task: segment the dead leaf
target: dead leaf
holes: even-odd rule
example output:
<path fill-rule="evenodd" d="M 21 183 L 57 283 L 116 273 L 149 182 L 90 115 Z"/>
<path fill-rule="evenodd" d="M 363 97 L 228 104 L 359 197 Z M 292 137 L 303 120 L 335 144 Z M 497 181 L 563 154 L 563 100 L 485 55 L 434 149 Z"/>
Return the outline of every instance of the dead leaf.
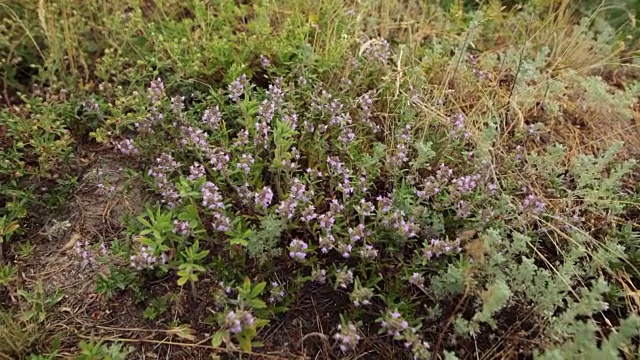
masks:
<path fill-rule="evenodd" d="M 176 336 L 182 339 L 188 340 L 191 341 L 195 341 L 196 337 L 195 338 L 194 331 L 187 325 L 179 325 L 181 326 L 173 327 L 167 330 L 167 334 L 170 336 Z"/>
<path fill-rule="evenodd" d="M 74 233 L 70 236 L 70 240 L 66 243 L 65 244 L 60 251 L 60 252 L 64 252 L 74 247 L 75 245 L 82 237 L 79 233 Z"/>
<path fill-rule="evenodd" d="M 473 260 L 479 264 L 484 263 L 485 255 L 485 250 L 484 241 L 480 238 L 476 238 L 476 239 L 468 243 L 464 246 L 467 253 Z"/>

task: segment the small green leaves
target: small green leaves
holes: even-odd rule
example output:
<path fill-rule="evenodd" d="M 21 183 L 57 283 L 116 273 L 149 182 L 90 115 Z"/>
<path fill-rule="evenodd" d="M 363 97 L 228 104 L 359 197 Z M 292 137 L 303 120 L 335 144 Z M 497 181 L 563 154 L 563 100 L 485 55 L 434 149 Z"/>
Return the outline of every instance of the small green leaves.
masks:
<path fill-rule="evenodd" d="M 199 250 L 199 241 L 195 241 L 194 244 L 183 252 L 184 262 L 179 265 L 177 273 L 179 277 L 176 283 L 180 286 L 182 286 L 188 281 L 197 282 L 199 273 L 205 272 L 205 268 L 202 266 L 195 263 L 204 259 L 209 254 L 209 250 Z"/>

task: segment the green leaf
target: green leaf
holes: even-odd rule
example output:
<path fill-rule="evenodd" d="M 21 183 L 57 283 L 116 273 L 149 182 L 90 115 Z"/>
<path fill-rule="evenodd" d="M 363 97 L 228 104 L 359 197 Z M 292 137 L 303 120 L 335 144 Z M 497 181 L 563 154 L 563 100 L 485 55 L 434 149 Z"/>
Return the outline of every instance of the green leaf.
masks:
<path fill-rule="evenodd" d="M 252 308 L 257 309 L 262 309 L 266 308 L 266 306 L 265 302 L 259 299 L 250 299 L 247 301 Z"/>
<path fill-rule="evenodd" d="M 246 238 L 242 238 L 238 237 L 237 238 L 233 238 L 230 240 L 230 244 L 233 245 L 240 245 L 244 247 L 245 247 L 248 245 L 248 241 Z"/>
<path fill-rule="evenodd" d="M 225 335 L 225 331 L 221 330 L 218 330 L 213 336 L 211 342 L 211 346 L 215 348 L 219 348 L 222 343 L 223 338 Z"/>
<path fill-rule="evenodd" d="M 266 286 L 266 282 L 262 282 L 258 284 L 250 291 L 249 298 L 254 298 L 261 294 L 264 290 Z"/>
<path fill-rule="evenodd" d="M 263 319 L 255 319 L 254 323 L 254 327 L 257 329 L 259 329 L 269 324 L 269 320 Z"/>
<path fill-rule="evenodd" d="M 240 347 L 243 351 L 250 352 L 252 349 L 252 345 L 251 338 L 246 336 L 241 336 L 243 335 L 239 336 L 238 335 L 238 339 Z"/>
<path fill-rule="evenodd" d="M 137 218 L 139 222 L 145 226 L 146 227 L 151 228 L 152 226 L 150 222 L 146 220 L 143 216 L 138 216 Z"/>
<path fill-rule="evenodd" d="M 182 286 L 186 284 L 186 283 L 189 279 L 188 274 L 187 277 L 182 277 L 178 278 L 177 283 L 180 286 Z"/>
<path fill-rule="evenodd" d="M 27 321 L 31 319 L 38 314 L 37 313 L 35 310 L 29 310 L 25 312 L 22 315 L 23 320 Z"/>
<path fill-rule="evenodd" d="M 140 243 L 142 244 L 153 248 L 156 245 L 155 242 L 150 239 L 146 237 L 142 237 L 140 238 L 139 239 Z"/>

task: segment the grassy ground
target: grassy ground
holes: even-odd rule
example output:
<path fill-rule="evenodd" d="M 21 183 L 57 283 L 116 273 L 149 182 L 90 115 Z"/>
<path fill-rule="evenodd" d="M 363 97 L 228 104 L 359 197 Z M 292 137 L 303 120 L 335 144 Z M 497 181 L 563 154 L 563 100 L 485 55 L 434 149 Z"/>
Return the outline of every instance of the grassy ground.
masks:
<path fill-rule="evenodd" d="M 635 160 L 640 154 L 640 68 L 637 0 L 608 2 L 553 0 L 519 1 L 316 0 L 210 1 L 144 0 L 0 1 L 0 359 L 409 359 L 454 358 L 638 359 L 640 294 L 639 171 Z"/>

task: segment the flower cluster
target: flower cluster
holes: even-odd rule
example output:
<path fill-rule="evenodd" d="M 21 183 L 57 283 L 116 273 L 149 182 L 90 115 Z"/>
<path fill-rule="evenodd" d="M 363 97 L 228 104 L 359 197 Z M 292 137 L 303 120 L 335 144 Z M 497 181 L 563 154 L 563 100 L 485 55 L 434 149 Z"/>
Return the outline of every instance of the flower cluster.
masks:
<path fill-rule="evenodd" d="M 415 272 L 408 278 L 409 283 L 420 288 L 421 288 L 424 286 L 425 280 L 424 276 L 422 274 Z"/>
<path fill-rule="evenodd" d="M 224 209 L 225 207 L 222 196 L 217 186 L 212 182 L 209 181 L 204 183 L 200 190 L 202 197 L 202 205 L 208 209 L 213 210 L 213 215 L 212 226 L 218 231 L 224 232 L 230 229 L 230 219 L 225 214 Z"/>
<path fill-rule="evenodd" d="M 156 79 L 151 81 L 150 85 L 148 89 L 148 96 L 151 100 L 153 104 L 155 104 L 161 100 L 164 95 L 164 85 L 163 80 L 159 77 Z"/>
<path fill-rule="evenodd" d="M 409 144 L 412 138 L 411 134 L 411 130 L 412 130 L 410 125 L 406 125 L 401 131 L 394 149 L 390 153 L 387 159 L 387 162 L 392 169 L 399 168 L 403 165 L 409 160 L 408 153 L 410 144 Z"/>
<path fill-rule="evenodd" d="M 481 79 L 491 80 L 493 75 L 489 72 L 481 70 L 478 67 L 478 59 L 477 55 L 473 54 L 472 54 L 470 55 L 469 56 L 469 61 L 472 66 L 472 71 L 474 75 Z"/>
<path fill-rule="evenodd" d="M 292 259 L 301 260 L 305 259 L 307 255 L 308 244 L 298 239 L 295 239 L 290 242 L 289 247 L 289 255 Z"/>
<path fill-rule="evenodd" d="M 353 350 L 357 345 L 361 338 L 357 330 L 356 326 L 351 322 L 347 324 L 343 325 L 338 325 L 338 330 L 339 332 L 334 335 L 334 339 L 338 342 L 339 349 L 343 352 L 347 352 Z"/>
<path fill-rule="evenodd" d="M 185 97 L 183 96 L 175 96 L 170 99 L 171 104 L 170 108 L 174 113 L 175 114 L 182 119 L 183 117 L 184 119 L 184 114 L 185 104 L 184 106 Z"/>
<path fill-rule="evenodd" d="M 381 223 L 382 225 L 394 230 L 403 237 L 407 238 L 411 238 L 416 236 L 420 229 L 418 224 L 414 220 L 413 218 L 407 216 L 404 211 L 396 209 L 392 213 L 388 213 L 383 215 Z"/>
<path fill-rule="evenodd" d="M 241 170 L 246 174 L 248 174 L 249 173 L 251 169 L 251 165 L 255 164 L 254 163 L 254 159 L 252 155 L 250 154 L 242 154 L 240 160 L 236 163 L 236 167 Z"/>
<path fill-rule="evenodd" d="M 270 295 L 268 299 L 269 304 L 270 303 L 275 303 L 282 300 L 285 296 L 285 292 L 283 286 L 279 282 L 275 281 L 271 283 Z"/>
<path fill-rule="evenodd" d="M 422 251 L 422 256 L 427 260 L 444 255 L 454 253 L 458 253 L 462 250 L 460 246 L 461 242 L 460 238 L 456 238 L 454 241 L 447 240 L 433 239 L 429 241 L 425 241 Z"/>
<path fill-rule="evenodd" d="M 391 52 L 390 45 L 386 39 L 373 39 L 369 41 L 363 45 L 364 49 L 362 56 L 367 60 L 371 62 L 378 62 L 383 65 L 386 64 L 391 56 Z"/>
<path fill-rule="evenodd" d="M 451 136 L 458 139 L 462 137 L 466 138 L 471 135 L 469 131 L 466 128 L 465 124 L 466 118 L 465 114 L 461 113 L 456 113 L 451 118 L 452 123 Z"/>
<path fill-rule="evenodd" d="M 79 257 L 81 262 L 82 266 L 85 266 L 96 261 L 90 253 L 89 245 L 88 241 L 82 242 L 79 241 L 74 244 L 74 251 L 77 257 Z M 106 248 L 104 248 L 104 252 L 106 256 Z M 101 245 L 104 246 L 104 243 Z"/>
<path fill-rule="evenodd" d="M 217 129 L 220 125 L 222 121 L 222 115 L 218 106 L 215 106 L 205 110 L 202 116 L 201 120 L 203 124 L 208 126 L 213 130 Z"/>
<path fill-rule="evenodd" d="M 188 180 L 192 181 L 196 181 L 206 176 L 206 171 L 204 167 L 200 164 L 198 162 L 194 162 L 190 167 L 190 173 L 188 177 Z"/>
<path fill-rule="evenodd" d="M 227 329 L 232 333 L 236 334 L 240 333 L 244 330 L 253 327 L 255 320 L 253 316 L 249 311 L 243 310 L 236 311 L 229 311 L 225 318 L 224 324 Z"/>
<path fill-rule="evenodd" d="M 345 289 L 352 284 L 354 280 L 353 274 L 354 273 L 350 270 L 337 269 L 335 274 L 336 278 L 336 286 Z"/>
<path fill-rule="evenodd" d="M 174 223 L 174 230 L 173 228 L 174 233 L 184 236 L 186 236 L 190 234 L 189 224 L 187 221 L 183 221 L 175 220 Z"/>
<path fill-rule="evenodd" d="M 163 153 L 160 157 L 156 159 L 156 166 L 155 166 L 148 170 L 148 175 L 154 179 L 157 188 L 160 192 L 162 196 L 162 202 L 173 208 L 182 201 L 175 187 L 168 179 L 169 175 L 180 167 L 179 163 L 173 159 L 171 155 L 167 153 Z"/>
<path fill-rule="evenodd" d="M 225 171 L 227 167 L 228 162 L 230 161 L 230 157 L 227 152 L 220 148 L 210 148 L 206 150 L 209 161 L 215 170 L 220 171 Z"/>
<path fill-rule="evenodd" d="M 361 121 L 367 126 L 375 133 L 379 133 L 381 129 L 379 125 L 374 122 L 372 118 L 373 116 L 373 100 L 369 93 L 365 93 L 360 99 L 359 103 L 361 112 Z"/>
<path fill-rule="evenodd" d="M 430 347 L 429 343 L 423 340 L 419 335 L 416 328 L 411 328 L 403 333 L 405 347 L 411 349 L 412 354 L 414 360 L 424 360 L 431 359 Z"/>
<path fill-rule="evenodd" d="M 452 184 L 456 186 L 457 191 L 462 194 L 467 194 L 471 193 L 476 189 L 478 180 L 481 178 L 479 174 L 474 175 L 469 175 L 457 178 L 452 180 Z"/>
<path fill-rule="evenodd" d="M 314 269 L 312 272 L 311 276 L 312 280 L 316 282 L 321 284 L 325 284 L 327 277 L 326 279 L 327 274 L 326 270 L 322 269 Z"/>
<path fill-rule="evenodd" d="M 243 74 L 237 78 L 229 85 L 227 89 L 229 93 L 228 97 L 234 102 L 240 102 L 240 97 L 244 94 L 245 88 L 249 86 L 249 82 L 247 78 L 246 74 Z"/>
<path fill-rule="evenodd" d="M 370 301 L 374 294 L 372 290 L 366 287 L 360 286 L 356 281 L 356 285 L 352 291 L 349 296 L 351 300 L 355 307 L 359 307 L 362 305 L 370 305 L 372 301 Z"/>
<path fill-rule="evenodd" d="M 168 259 L 166 253 L 161 253 L 160 256 L 156 256 L 154 250 L 150 247 L 143 245 L 140 249 L 138 254 L 132 255 L 130 257 L 130 266 L 138 270 L 149 269 L 154 269 L 155 266 L 159 265 L 166 264 Z"/>
<path fill-rule="evenodd" d="M 208 142 L 208 134 L 201 129 L 190 126 L 184 126 L 180 128 L 182 135 L 181 143 L 184 145 L 191 145 L 196 148 L 203 149 L 207 149 L 209 145 Z"/>
<path fill-rule="evenodd" d="M 421 186 L 422 189 L 415 192 L 417 196 L 424 199 L 428 199 L 437 195 L 444 189 L 451 179 L 453 174 L 453 170 L 446 166 L 445 164 L 441 163 L 436 171 L 435 176 L 430 176 L 426 178 L 423 182 Z"/>
<path fill-rule="evenodd" d="M 130 139 L 125 139 L 117 143 L 116 142 L 116 147 L 119 152 L 124 155 L 137 155 L 139 152 L 137 148 L 135 147 L 134 142 Z"/>
<path fill-rule="evenodd" d="M 407 329 L 409 325 L 407 321 L 402 318 L 401 314 L 397 311 L 388 311 L 383 318 L 381 322 L 381 326 L 387 334 L 395 337 L 399 337 L 403 331 Z"/>
<path fill-rule="evenodd" d="M 540 201 L 534 194 L 528 194 L 525 198 L 522 204 L 521 209 L 522 212 L 530 212 L 534 214 L 539 214 L 544 212 L 546 206 L 544 202 Z"/>
<path fill-rule="evenodd" d="M 270 187 L 266 186 L 265 185 L 262 189 L 254 194 L 254 199 L 255 205 L 263 209 L 267 209 L 270 205 L 273 199 L 273 192 Z"/>

